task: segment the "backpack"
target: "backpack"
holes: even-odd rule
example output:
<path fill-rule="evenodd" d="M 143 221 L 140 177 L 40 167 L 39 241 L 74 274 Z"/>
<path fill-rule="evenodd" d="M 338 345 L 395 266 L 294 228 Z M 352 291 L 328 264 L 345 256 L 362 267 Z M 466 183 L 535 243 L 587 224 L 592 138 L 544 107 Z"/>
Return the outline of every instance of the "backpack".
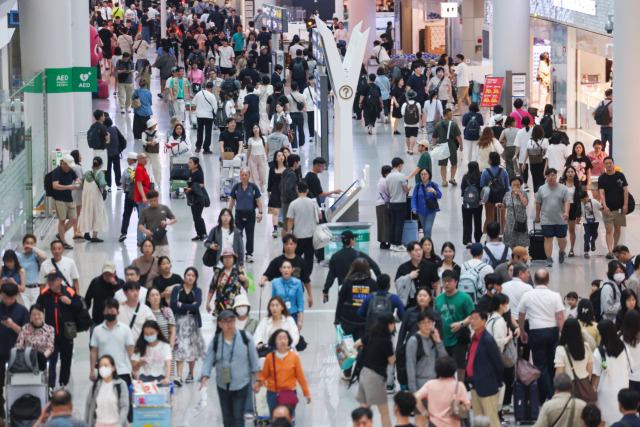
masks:
<path fill-rule="evenodd" d="M 127 143 L 126 138 L 122 134 L 118 128 L 116 128 L 118 136 L 118 153 L 121 154 L 127 147 Z"/>
<path fill-rule="evenodd" d="M 487 185 L 489 188 L 489 194 L 488 201 L 492 203 L 501 203 L 506 193 L 506 188 L 500 177 L 502 171 L 501 168 L 495 178 L 488 167 L 486 170 L 489 175 L 491 179 Z"/>
<path fill-rule="evenodd" d="M 214 123 L 218 128 L 222 128 L 227 126 L 226 119 L 227 121 L 226 107 L 225 109 L 224 105 L 219 103 L 219 105 L 214 119 Z"/>
<path fill-rule="evenodd" d="M 467 209 L 477 209 L 480 205 L 480 196 L 479 191 L 477 186 L 469 183 L 463 194 L 463 206 Z"/>
<path fill-rule="evenodd" d="M 101 139 L 98 130 L 96 123 L 93 123 L 87 132 L 87 140 L 89 148 L 94 149 L 102 149 Z"/>
<path fill-rule="evenodd" d="M 405 82 L 405 85 L 411 75 L 413 71 L 411 69 L 407 68 L 402 68 L 401 71 L 402 78 Z"/>
<path fill-rule="evenodd" d="M 49 171 L 44 177 L 44 186 L 46 197 L 54 197 L 53 179 L 52 177 L 53 171 Z"/>
<path fill-rule="evenodd" d="M 39 397 L 26 393 L 19 398 L 11 405 L 9 417 L 10 415 L 9 425 L 12 427 L 29 427 L 33 426 L 38 418 L 40 417 L 42 405 L 41 399 Z"/>
<path fill-rule="evenodd" d="M 543 128 L 544 132 L 544 137 L 546 138 L 550 138 L 553 136 L 554 130 L 554 121 L 553 117 L 549 115 L 544 115 L 540 121 L 540 126 Z"/>
<path fill-rule="evenodd" d="M 380 99 L 381 93 L 379 88 L 373 84 L 369 84 L 369 91 L 365 101 L 366 103 L 366 107 L 370 110 L 368 111 L 377 112 L 380 107 Z"/>
<path fill-rule="evenodd" d="M 8 363 L 8 370 L 12 373 L 32 373 L 37 376 L 40 372 L 38 358 L 38 351 L 30 347 L 28 347 L 23 350 L 19 350 L 15 348 L 11 348 L 10 357 Z"/>
<path fill-rule="evenodd" d="M 114 384 L 118 398 L 118 402 L 119 401 L 121 394 L 121 384 Z M 98 382 L 99 381 L 95 381 L 93 384 L 92 389 L 92 394 L 90 395 L 94 396 Z"/>
<path fill-rule="evenodd" d="M 467 294 L 472 298 L 474 305 L 477 305 L 480 294 L 479 290 L 482 280 L 479 272 L 488 264 L 481 262 L 478 266 L 471 268 L 467 262 L 464 263 L 465 271 L 459 276 L 458 290 Z"/>
<path fill-rule="evenodd" d="M 397 377 L 399 382 L 401 386 L 407 386 L 408 382 L 407 372 L 406 369 L 407 365 L 406 354 L 406 347 L 409 340 L 414 336 L 416 337 L 418 343 L 416 355 L 416 364 L 426 355 L 421 338 L 417 332 L 409 336 L 404 343 L 398 345 L 396 352 L 396 367 Z M 431 344 L 435 347 L 435 344 Z"/>
<path fill-rule="evenodd" d="M 477 116 L 475 113 L 467 124 L 465 128 L 465 139 L 474 141 L 479 140 L 480 136 L 480 130 L 481 126 L 477 120 Z"/>
<path fill-rule="evenodd" d="M 393 308 L 390 297 L 390 294 L 381 294 L 375 293 L 369 302 L 366 319 L 366 329 L 368 330 L 372 328 L 377 322 L 379 317 L 386 315 L 387 316 L 393 316 Z"/>
<path fill-rule="evenodd" d="M 235 79 L 231 78 L 227 78 L 222 82 L 221 87 L 221 91 L 223 91 L 227 93 L 228 94 L 233 94 L 235 95 L 237 88 L 235 84 Z"/>
<path fill-rule="evenodd" d="M 73 313 L 77 331 L 80 332 L 88 331 L 93 324 L 93 322 L 87 307 L 85 300 L 79 295 L 77 295 L 82 305 L 82 310 L 78 313 Z"/>
<path fill-rule="evenodd" d="M 405 109 L 405 115 L 404 117 L 405 125 L 417 125 L 419 122 L 419 115 L 417 103 L 413 103 L 408 103 Z"/>
<path fill-rule="evenodd" d="M 541 146 L 542 145 L 532 139 L 531 140 L 535 146 L 532 148 L 527 148 L 529 160 L 530 164 L 538 164 L 543 163 L 544 159 L 544 152 Z"/>
<path fill-rule="evenodd" d="M 484 251 L 491 261 L 490 264 L 494 270 L 497 266 L 506 262 L 507 262 L 509 247 L 505 245 L 505 248 L 502 254 L 500 259 L 496 259 L 492 252 L 485 246 L 483 247 Z"/>
<path fill-rule="evenodd" d="M 598 106 L 595 112 L 594 116 L 596 124 L 603 126 L 607 126 L 611 124 L 611 118 L 608 106 L 612 103 L 611 99 L 609 103 L 605 104 L 604 99 Z"/>
<path fill-rule="evenodd" d="M 303 65 L 303 60 L 301 59 L 299 60 L 295 59 L 293 60 L 292 73 L 292 79 L 295 80 L 301 80 L 305 78 L 305 71 Z"/>
<path fill-rule="evenodd" d="M 594 316 L 596 323 L 603 319 L 602 318 L 601 292 L 604 286 L 607 285 L 612 286 L 614 299 L 616 298 L 617 288 L 610 282 L 606 281 L 602 283 L 601 287 L 592 293 L 589 297 L 594 309 Z"/>

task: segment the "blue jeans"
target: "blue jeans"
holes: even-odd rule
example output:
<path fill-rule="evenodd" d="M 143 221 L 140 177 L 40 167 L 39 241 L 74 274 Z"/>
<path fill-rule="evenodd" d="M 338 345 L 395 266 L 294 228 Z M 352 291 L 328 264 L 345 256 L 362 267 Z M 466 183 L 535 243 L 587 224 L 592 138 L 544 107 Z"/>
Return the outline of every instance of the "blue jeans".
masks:
<path fill-rule="evenodd" d="M 401 203 L 390 203 L 389 206 L 390 221 L 389 242 L 392 245 L 402 245 L 402 239 L 404 224 L 406 213 L 406 201 Z"/>
<path fill-rule="evenodd" d="M 608 140 L 609 143 L 609 156 L 613 156 L 612 149 L 612 144 L 613 128 L 611 127 L 606 127 L 602 126 L 600 131 L 601 135 L 601 140 L 603 144 L 603 150 L 606 146 Z"/>
<path fill-rule="evenodd" d="M 142 26 L 141 37 L 141 38 L 149 43 L 151 42 L 150 37 L 150 31 L 148 26 Z"/>
<path fill-rule="evenodd" d="M 431 237 L 432 229 L 435 219 L 436 215 L 436 211 L 432 213 L 426 215 L 418 214 L 421 226 L 422 226 L 423 230 L 424 237 Z"/>
<path fill-rule="evenodd" d="M 596 243 L 598 236 L 598 228 L 599 224 L 598 222 L 590 223 L 586 223 L 585 224 L 583 220 L 584 238 L 584 252 L 587 253 L 590 251 L 590 245 Z"/>
<path fill-rule="evenodd" d="M 231 427 L 244 426 L 244 414 L 247 398 L 250 391 L 251 381 L 245 386 L 238 390 L 228 390 L 218 387 L 217 387 L 220 406 L 223 418 L 223 423 L 224 427 Z"/>
<path fill-rule="evenodd" d="M 276 393 L 272 391 L 268 390 L 267 391 L 267 401 L 269 409 L 269 413 L 272 414 L 274 409 L 277 405 Z M 294 408 L 290 408 L 291 410 L 291 415 L 293 419 L 295 416 L 295 406 Z"/>
<path fill-rule="evenodd" d="M 144 208 L 148 207 L 149 205 L 148 203 L 140 202 L 135 202 L 138 211 L 138 215 L 141 215 L 140 214 Z M 137 231 L 137 242 L 141 244 L 144 240 L 146 236 L 145 235 L 142 231 L 140 231 L 138 227 L 136 227 Z"/>
<path fill-rule="evenodd" d="M 533 362 L 536 367 L 541 371 L 541 375 L 538 381 L 539 394 L 541 403 L 552 397 L 554 393 L 552 382 L 555 371 L 554 363 L 555 351 L 558 342 L 559 332 L 558 327 L 549 328 L 531 329 L 528 333 Z"/>

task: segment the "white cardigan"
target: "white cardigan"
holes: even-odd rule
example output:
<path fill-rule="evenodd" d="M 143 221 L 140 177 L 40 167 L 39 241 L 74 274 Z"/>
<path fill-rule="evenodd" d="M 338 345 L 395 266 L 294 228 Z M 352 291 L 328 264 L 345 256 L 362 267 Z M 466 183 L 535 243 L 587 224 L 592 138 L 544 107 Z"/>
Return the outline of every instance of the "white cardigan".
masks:
<path fill-rule="evenodd" d="M 273 319 L 270 315 L 261 319 L 253 336 L 255 344 L 259 344 L 261 343 L 267 345 L 270 337 L 269 333 L 273 327 Z M 292 347 L 296 346 L 299 340 L 299 331 L 297 325 L 292 317 L 283 315 L 282 322 L 282 329 L 286 330 L 290 335 L 293 341 L 292 343 Z"/>

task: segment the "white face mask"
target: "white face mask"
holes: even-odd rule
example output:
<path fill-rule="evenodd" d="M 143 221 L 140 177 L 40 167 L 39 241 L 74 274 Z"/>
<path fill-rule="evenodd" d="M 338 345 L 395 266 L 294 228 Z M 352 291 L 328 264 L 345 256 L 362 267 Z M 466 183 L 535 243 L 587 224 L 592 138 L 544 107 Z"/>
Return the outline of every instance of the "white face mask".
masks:
<path fill-rule="evenodd" d="M 246 315 L 248 312 L 248 307 L 246 306 L 239 306 L 241 307 L 237 307 L 235 310 L 237 314 L 237 315 L 242 316 Z"/>
<path fill-rule="evenodd" d="M 105 378 L 107 378 L 113 375 L 113 370 L 111 367 L 105 366 L 101 366 L 99 369 L 99 371 L 100 377 Z"/>
<path fill-rule="evenodd" d="M 620 283 L 624 281 L 626 277 L 627 276 L 623 273 L 617 273 L 613 275 L 613 278 L 616 283 Z"/>

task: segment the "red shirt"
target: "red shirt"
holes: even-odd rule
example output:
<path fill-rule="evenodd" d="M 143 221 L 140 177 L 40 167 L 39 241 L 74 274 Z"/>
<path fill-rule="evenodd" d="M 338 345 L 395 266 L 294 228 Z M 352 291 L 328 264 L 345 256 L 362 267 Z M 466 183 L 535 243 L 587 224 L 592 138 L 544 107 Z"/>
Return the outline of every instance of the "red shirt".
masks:
<path fill-rule="evenodd" d="M 469 378 L 473 377 L 473 366 L 475 359 L 476 353 L 480 338 L 485 331 L 485 328 L 479 333 L 475 333 L 473 337 L 469 352 L 466 370 L 466 374 Z"/>
<path fill-rule="evenodd" d="M 145 195 L 150 189 L 150 178 L 147 172 L 145 167 L 139 164 L 138 164 L 136 168 L 135 175 L 135 185 L 134 202 L 143 202 L 142 196 L 138 189 L 137 183 L 141 181 L 144 191 Z"/>

